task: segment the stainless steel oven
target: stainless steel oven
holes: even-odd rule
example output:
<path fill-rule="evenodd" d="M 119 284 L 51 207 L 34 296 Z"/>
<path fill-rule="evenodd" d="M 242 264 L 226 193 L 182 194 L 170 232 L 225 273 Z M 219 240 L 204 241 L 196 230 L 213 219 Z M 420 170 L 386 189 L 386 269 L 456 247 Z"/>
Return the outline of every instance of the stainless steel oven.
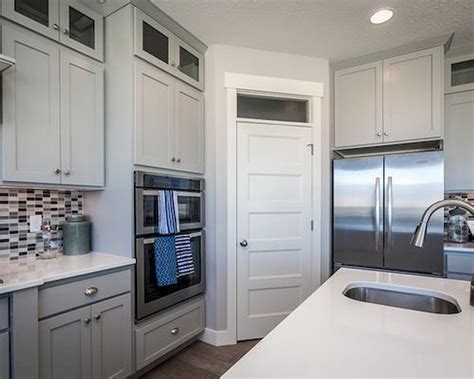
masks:
<path fill-rule="evenodd" d="M 136 172 L 135 177 L 135 227 L 136 235 L 142 235 L 156 233 L 158 232 L 158 196 L 160 190 L 172 190 L 176 191 L 178 199 L 178 206 L 180 229 L 182 231 L 202 228 L 204 223 L 204 210 L 203 179 L 192 179 L 163 176 L 141 172 Z"/>
<path fill-rule="evenodd" d="M 136 274 L 136 318 L 139 320 L 201 293 L 205 291 L 204 232 L 204 180 L 202 179 L 167 176 L 144 172 L 135 171 L 135 236 Z M 158 198 L 160 190 L 169 190 L 177 192 L 180 230 L 179 234 L 189 234 L 194 269 L 193 273 L 179 277 L 175 284 L 163 286 L 157 285 L 155 258 L 155 238 L 160 237 L 159 230 Z"/>
<path fill-rule="evenodd" d="M 177 279 L 177 284 L 161 287 L 157 285 L 155 273 L 154 245 L 155 237 L 136 238 L 136 257 L 137 261 L 136 270 L 136 278 L 137 286 L 136 297 L 137 308 L 136 315 L 137 319 L 142 319 L 153 314 L 189 298 L 204 292 L 205 288 L 205 269 L 204 246 L 204 234 L 202 230 L 194 233 L 190 233 L 191 247 L 194 264 L 194 273 Z"/>

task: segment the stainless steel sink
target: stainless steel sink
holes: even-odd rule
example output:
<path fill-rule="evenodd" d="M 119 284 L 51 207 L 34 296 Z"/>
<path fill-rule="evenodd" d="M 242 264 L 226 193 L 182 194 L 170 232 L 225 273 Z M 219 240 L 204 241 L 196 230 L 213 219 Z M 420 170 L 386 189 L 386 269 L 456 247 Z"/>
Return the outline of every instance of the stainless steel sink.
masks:
<path fill-rule="evenodd" d="M 363 284 L 351 284 L 343 292 L 344 296 L 359 301 L 394 307 L 439 314 L 456 314 L 462 312 L 456 300 L 445 294 L 413 288 L 407 288 L 403 287 Z"/>

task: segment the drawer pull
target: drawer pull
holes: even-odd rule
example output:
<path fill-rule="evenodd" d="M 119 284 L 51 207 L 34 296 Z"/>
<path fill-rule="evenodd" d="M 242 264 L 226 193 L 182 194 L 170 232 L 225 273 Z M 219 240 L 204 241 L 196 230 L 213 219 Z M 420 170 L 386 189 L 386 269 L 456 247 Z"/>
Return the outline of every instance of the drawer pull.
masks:
<path fill-rule="evenodd" d="M 98 291 L 97 287 L 90 287 L 86 289 L 84 293 L 85 293 L 86 296 L 91 296 L 95 295 Z"/>
<path fill-rule="evenodd" d="M 179 331 L 179 329 L 180 328 L 176 327 L 172 329 L 171 332 L 172 335 L 177 335 Z"/>

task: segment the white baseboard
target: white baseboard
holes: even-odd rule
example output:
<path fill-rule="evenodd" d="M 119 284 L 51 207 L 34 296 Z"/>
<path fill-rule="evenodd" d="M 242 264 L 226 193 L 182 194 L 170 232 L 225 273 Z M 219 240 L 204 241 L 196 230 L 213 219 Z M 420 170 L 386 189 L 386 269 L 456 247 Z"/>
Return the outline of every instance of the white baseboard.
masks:
<path fill-rule="evenodd" d="M 199 336 L 199 340 L 206 343 L 216 346 L 232 345 L 236 344 L 236 340 L 231 336 L 228 330 L 221 330 L 219 331 L 208 328 L 205 328 L 204 332 Z"/>

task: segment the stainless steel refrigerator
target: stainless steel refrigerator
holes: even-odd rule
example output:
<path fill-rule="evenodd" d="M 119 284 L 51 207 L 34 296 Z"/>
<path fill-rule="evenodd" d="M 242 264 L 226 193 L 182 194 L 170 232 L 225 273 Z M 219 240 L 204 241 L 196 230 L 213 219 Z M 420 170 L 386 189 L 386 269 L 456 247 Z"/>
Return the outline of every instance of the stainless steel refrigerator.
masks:
<path fill-rule="evenodd" d="M 410 239 L 423 212 L 428 205 L 444 198 L 443 152 L 433 152 L 413 153 L 334 160 L 333 171 L 333 260 L 335 268 L 345 265 L 388 269 L 389 270 L 417 272 L 438 275 L 443 274 L 443 211 L 435 213 L 430 223 L 425 247 L 421 249 L 410 246 Z"/>

